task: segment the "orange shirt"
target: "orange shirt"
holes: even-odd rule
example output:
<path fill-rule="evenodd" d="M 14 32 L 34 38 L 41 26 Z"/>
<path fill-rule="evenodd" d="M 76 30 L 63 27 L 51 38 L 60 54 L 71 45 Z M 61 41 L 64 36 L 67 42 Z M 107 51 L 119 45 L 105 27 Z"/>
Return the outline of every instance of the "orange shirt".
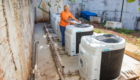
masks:
<path fill-rule="evenodd" d="M 60 26 L 62 26 L 66 27 L 66 26 L 71 24 L 69 23 L 68 23 L 64 20 L 73 18 L 73 15 L 69 12 L 62 11 L 60 16 L 61 16 Z"/>

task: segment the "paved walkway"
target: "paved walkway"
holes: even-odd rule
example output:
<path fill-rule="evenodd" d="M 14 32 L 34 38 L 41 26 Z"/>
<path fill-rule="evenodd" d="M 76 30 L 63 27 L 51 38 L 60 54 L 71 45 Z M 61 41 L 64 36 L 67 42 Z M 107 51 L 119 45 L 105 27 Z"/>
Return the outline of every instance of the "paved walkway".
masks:
<path fill-rule="evenodd" d="M 59 74 L 58 76 L 54 61 L 52 55 L 50 51 L 49 44 L 48 46 L 44 30 L 43 29 L 44 24 L 42 23 L 37 23 L 35 26 L 34 39 L 35 41 L 39 41 L 38 52 L 37 56 L 38 54 L 37 69 L 38 72 L 37 73 L 36 79 L 37 78 L 36 80 L 59 80 Z"/>

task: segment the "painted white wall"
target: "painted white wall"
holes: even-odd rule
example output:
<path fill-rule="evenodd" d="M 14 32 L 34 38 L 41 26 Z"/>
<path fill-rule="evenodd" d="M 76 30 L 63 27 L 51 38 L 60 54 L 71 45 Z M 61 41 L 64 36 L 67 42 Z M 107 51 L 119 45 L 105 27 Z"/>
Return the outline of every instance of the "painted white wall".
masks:
<path fill-rule="evenodd" d="M 119 22 L 121 17 L 122 6 L 123 0 L 83 0 L 83 5 L 86 5 L 82 7 L 82 9 L 88 11 L 93 12 L 99 14 L 97 15 L 105 18 L 105 20 L 110 21 L 115 21 Z M 140 17 L 140 11 L 138 11 L 139 5 L 139 0 L 134 1 L 136 2 L 131 3 L 127 3 L 126 0 L 123 1 L 125 1 L 124 6 L 123 14 L 122 16 L 122 20 L 123 28 L 127 29 L 131 29 L 132 30 L 136 29 L 137 26 L 136 23 L 137 25 L 136 21 L 136 17 Z M 67 4 L 71 5 L 70 6 L 70 10 L 71 12 L 74 16 L 78 16 L 74 14 L 76 14 L 77 13 L 77 9 L 78 9 L 78 11 L 82 11 L 81 10 L 81 6 L 82 0 L 76 0 L 76 3 L 72 3 L 67 0 L 64 0 L 64 5 Z M 79 14 L 81 14 L 79 13 L 81 12 L 78 12 Z"/>

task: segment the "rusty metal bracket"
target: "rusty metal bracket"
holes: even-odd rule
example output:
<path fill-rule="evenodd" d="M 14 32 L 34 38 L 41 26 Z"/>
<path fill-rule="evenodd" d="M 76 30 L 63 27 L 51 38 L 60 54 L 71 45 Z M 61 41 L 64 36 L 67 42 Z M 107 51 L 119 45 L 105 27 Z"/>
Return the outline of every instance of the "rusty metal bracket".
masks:
<path fill-rule="evenodd" d="M 73 72 L 70 72 L 70 71 L 66 74 L 64 75 L 66 76 L 70 76 L 79 74 L 79 71 L 77 70 Z"/>
<path fill-rule="evenodd" d="M 62 80 L 64 80 L 64 66 L 60 57 L 58 53 L 56 48 L 55 47 L 53 43 L 53 41 L 50 35 L 48 29 L 47 31 L 47 27 L 45 23 L 44 22 L 45 30 L 47 37 L 48 42 L 50 45 L 51 51 L 53 55 L 57 69 L 59 75 L 61 79 Z"/>

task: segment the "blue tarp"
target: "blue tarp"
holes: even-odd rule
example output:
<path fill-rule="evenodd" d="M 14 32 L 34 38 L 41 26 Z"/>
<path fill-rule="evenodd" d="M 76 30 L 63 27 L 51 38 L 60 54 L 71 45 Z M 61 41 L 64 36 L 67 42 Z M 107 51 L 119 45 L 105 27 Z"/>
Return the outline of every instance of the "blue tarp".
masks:
<path fill-rule="evenodd" d="M 98 14 L 87 11 L 81 11 L 81 17 L 86 18 L 88 20 L 90 20 L 90 16 L 98 16 L 96 15 Z"/>

